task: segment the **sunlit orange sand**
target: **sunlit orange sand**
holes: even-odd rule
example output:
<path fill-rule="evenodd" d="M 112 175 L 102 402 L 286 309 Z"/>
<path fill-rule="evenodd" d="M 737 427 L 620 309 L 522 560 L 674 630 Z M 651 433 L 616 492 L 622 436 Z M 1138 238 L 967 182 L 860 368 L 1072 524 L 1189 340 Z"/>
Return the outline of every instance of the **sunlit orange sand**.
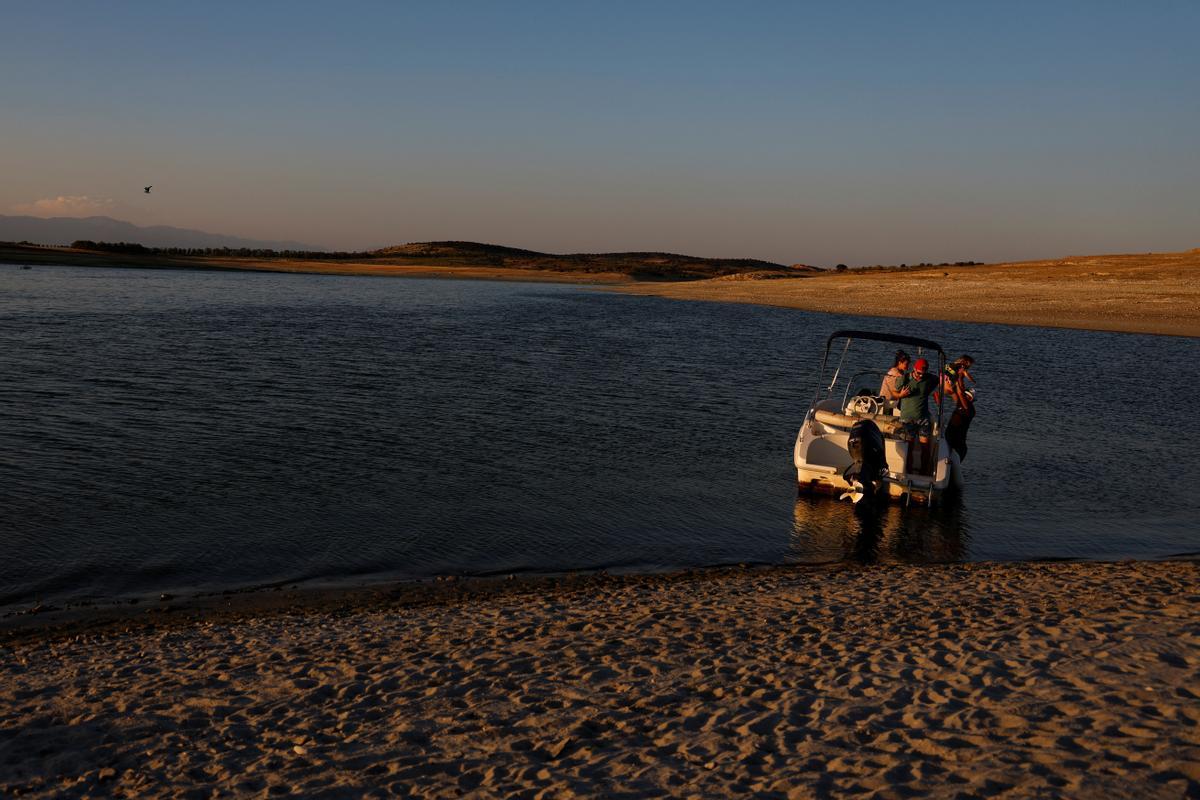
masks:
<path fill-rule="evenodd" d="M 622 290 L 681 299 L 762 304 L 842 314 L 1027 325 L 1190 336 L 1200 336 L 1200 249 L 1182 253 L 1071 257 L 1053 260 L 960 267 L 933 267 L 916 270 L 827 273 L 817 277 L 750 281 L 709 280 L 684 283 L 632 285 Z"/>

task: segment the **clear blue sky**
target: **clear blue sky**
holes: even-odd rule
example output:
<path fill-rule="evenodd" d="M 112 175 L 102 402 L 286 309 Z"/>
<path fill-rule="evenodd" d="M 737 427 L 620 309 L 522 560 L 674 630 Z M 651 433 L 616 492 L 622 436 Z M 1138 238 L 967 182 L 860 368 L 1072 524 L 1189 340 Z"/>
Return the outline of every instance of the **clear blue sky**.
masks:
<path fill-rule="evenodd" d="M 1010 259 L 1200 247 L 1200 4 L 1194 2 L 866 3 L 725 2 L 207 2 L 203 3 L 7 1 L 0 43 L 0 213 L 101 213 L 143 224 L 168 224 L 345 249 L 436 239 L 473 239 L 553 251 L 662 250 L 821 264 Z"/>

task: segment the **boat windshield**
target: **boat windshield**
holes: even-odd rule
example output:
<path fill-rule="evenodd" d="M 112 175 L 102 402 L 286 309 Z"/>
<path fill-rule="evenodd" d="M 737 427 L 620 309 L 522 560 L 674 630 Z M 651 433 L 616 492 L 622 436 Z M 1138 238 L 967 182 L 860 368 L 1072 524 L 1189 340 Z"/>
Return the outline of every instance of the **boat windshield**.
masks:
<path fill-rule="evenodd" d="M 844 407 L 851 396 L 862 395 L 878 396 L 884 379 L 887 375 L 886 371 L 865 370 L 853 374 L 844 382 L 841 397 L 841 402 Z"/>

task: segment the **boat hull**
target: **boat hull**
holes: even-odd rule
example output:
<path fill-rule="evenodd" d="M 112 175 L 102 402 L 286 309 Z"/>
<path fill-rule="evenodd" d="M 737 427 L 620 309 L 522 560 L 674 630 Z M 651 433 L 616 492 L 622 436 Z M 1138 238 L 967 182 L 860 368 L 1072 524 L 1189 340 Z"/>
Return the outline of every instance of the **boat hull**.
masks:
<path fill-rule="evenodd" d="M 794 451 L 798 490 L 802 492 L 821 493 L 838 496 L 855 488 L 843 475 L 854 462 L 848 444 L 850 434 L 834 425 L 825 425 L 810 418 L 798 435 Z M 892 500 L 919 501 L 928 504 L 935 502 L 944 492 L 961 486 L 961 472 L 957 457 L 944 440 L 937 439 L 931 446 L 938 449 L 933 474 L 917 474 L 907 471 L 909 442 L 900 436 L 889 436 L 884 439 L 888 474 L 880 485 L 880 494 Z"/>

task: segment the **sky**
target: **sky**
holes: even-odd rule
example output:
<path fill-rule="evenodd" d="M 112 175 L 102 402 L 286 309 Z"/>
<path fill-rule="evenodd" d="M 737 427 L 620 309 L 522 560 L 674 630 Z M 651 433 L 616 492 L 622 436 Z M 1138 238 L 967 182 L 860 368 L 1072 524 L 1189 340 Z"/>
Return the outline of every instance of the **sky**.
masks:
<path fill-rule="evenodd" d="M 658 1 L 550 2 L 75 2 L 0 0 L 0 214 L 106 215 L 140 224 L 167 224 L 259 239 L 295 240 L 326 248 L 365 249 L 412 241 L 475 240 L 553 252 L 660 251 L 816 265 L 1018 260 L 1079 254 L 1185 250 L 1200 244 L 1200 2 L 1168 2 L 843 3 Z"/>

